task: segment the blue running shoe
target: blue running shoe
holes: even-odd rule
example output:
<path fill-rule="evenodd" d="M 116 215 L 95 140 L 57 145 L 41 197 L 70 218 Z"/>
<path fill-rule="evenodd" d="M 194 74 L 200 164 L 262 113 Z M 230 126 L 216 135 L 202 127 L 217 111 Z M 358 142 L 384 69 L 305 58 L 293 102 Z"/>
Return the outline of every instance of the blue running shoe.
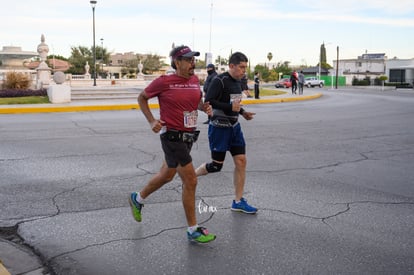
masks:
<path fill-rule="evenodd" d="M 212 234 L 210 234 L 206 228 L 202 227 L 198 227 L 196 231 L 195 231 L 191 234 L 187 231 L 188 240 L 200 243 L 207 243 L 212 241 L 216 239 L 216 235 Z"/>
<path fill-rule="evenodd" d="M 133 192 L 129 197 L 129 202 L 132 212 L 132 214 L 134 218 L 137 222 L 141 222 L 142 218 L 141 217 L 141 210 L 144 205 L 145 204 L 138 203 L 136 199 L 137 195 L 137 192 Z"/>
<path fill-rule="evenodd" d="M 249 214 L 255 214 L 258 210 L 258 209 L 248 204 L 246 200 L 243 198 L 242 197 L 239 203 L 237 203 L 233 200 L 232 206 L 231 209 L 233 211 L 237 211 Z"/>

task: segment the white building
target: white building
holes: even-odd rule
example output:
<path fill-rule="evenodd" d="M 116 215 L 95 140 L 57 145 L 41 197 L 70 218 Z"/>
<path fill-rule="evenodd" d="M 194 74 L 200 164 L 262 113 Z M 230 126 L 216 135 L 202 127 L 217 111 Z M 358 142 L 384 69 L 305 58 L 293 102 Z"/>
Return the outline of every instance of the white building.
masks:
<path fill-rule="evenodd" d="M 338 76 L 346 76 L 346 84 L 351 86 L 353 78 L 362 79 L 369 77 L 373 79 L 386 74 L 386 64 L 387 58 L 384 53 L 374 53 L 370 54 L 366 53 L 361 56 L 355 59 L 345 59 L 339 60 L 338 65 Z M 333 68 L 336 68 L 336 60 L 333 60 Z"/>
<path fill-rule="evenodd" d="M 414 86 L 414 58 L 410 59 L 402 59 L 392 58 L 394 59 L 387 60 L 386 63 L 386 74 L 388 77 L 388 82 L 406 83 L 413 84 Z"/>

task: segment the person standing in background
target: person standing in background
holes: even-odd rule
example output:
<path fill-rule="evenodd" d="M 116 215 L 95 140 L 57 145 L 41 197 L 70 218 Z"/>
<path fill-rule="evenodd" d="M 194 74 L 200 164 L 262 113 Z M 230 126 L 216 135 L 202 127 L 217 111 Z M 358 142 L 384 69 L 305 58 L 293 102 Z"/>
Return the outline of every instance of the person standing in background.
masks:
<path fill-rule="evenodd" d="M 297 76 L 297 72 L 294 70 L 291 75 L 290 80 L 292 85 L 291 86 L 292 94 L 296 94 L 297 86 L 297 80 L 298 80 Z"/>
<path fill-rule="evenodd" d="M 254 87 L 255 99 L 260 99 L 259 92 L 259 88 L 260 82 L 259 73 L 256 71 L 254 74 Z"/>
<path fill-rule="evenodd" d="M 207 73 L 208 75 L 204 83 L 203 88 L 204 96 L 206 95 L 208 88 L 213 78 L 214 79 L 217 75 L 217 73 L 214 65 L 212 64 L 208 64 L 206 68 L 207 69 Z M 203 123 L 204 124 L 208 124 L 209 122 L 209 118 Z"/>
<path fill-rule="evenodd" d="M 247 74 L 245 74 L 241 80 L 241 85 L 242 91 L 246 96 L 248 98 L 252 98 L 251 94 L 250 93 L 248 85 L 248 81 Z"/>
<path fill-rule="evenodd" d="M 299 95 L 303 95 L 303 90 L 305 81 L 303 73 L 303 71 L 301 70 L 298 76 L 299 91 Z"/>

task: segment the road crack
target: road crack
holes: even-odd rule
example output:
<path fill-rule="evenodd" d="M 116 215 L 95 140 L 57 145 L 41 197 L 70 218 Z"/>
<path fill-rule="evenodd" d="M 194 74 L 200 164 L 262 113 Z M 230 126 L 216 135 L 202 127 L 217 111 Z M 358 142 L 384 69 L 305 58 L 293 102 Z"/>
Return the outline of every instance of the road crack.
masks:
<path fill-rule="evenodd" d="M 302 214 L 292 211 L 275 209 L 265 208 L 261 209 L 261 211 L 267 211 L 278 212 L 292 215 L 297 216 L 302 218 L 306 218 L 320 221 L 326 225 L 331 226 L 326 221 L 332 218 L 337 217 L 350 211 L 352 207 L 352 206 L 360 204 L 367 204 L 390 205 L 413 205 L 414 207 L 414 202 L 405 201 L 399 202 L 389 202 L 371 201 L 367 200 L 365 201 L 357 201 L 337 203 L 329 203 L 332 205 L 342 205 L 343 209 L 335 212 L 333 214 L 321 217 L 322 216 L 315 216 Z"/>

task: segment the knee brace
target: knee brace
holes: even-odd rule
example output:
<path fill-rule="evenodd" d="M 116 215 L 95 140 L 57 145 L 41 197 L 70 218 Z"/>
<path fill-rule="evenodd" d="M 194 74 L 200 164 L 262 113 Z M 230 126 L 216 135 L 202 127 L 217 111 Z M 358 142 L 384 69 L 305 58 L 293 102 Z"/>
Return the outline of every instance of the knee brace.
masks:
<path fill-rule="evenodd" d="M 208 173 L 211 173 L 220 172 L 223 166 L 223 163 L 219 163 L 212 161 L 214 162 L 208 163 L 206 165 L 206 171 L 207 169 Z"/>

